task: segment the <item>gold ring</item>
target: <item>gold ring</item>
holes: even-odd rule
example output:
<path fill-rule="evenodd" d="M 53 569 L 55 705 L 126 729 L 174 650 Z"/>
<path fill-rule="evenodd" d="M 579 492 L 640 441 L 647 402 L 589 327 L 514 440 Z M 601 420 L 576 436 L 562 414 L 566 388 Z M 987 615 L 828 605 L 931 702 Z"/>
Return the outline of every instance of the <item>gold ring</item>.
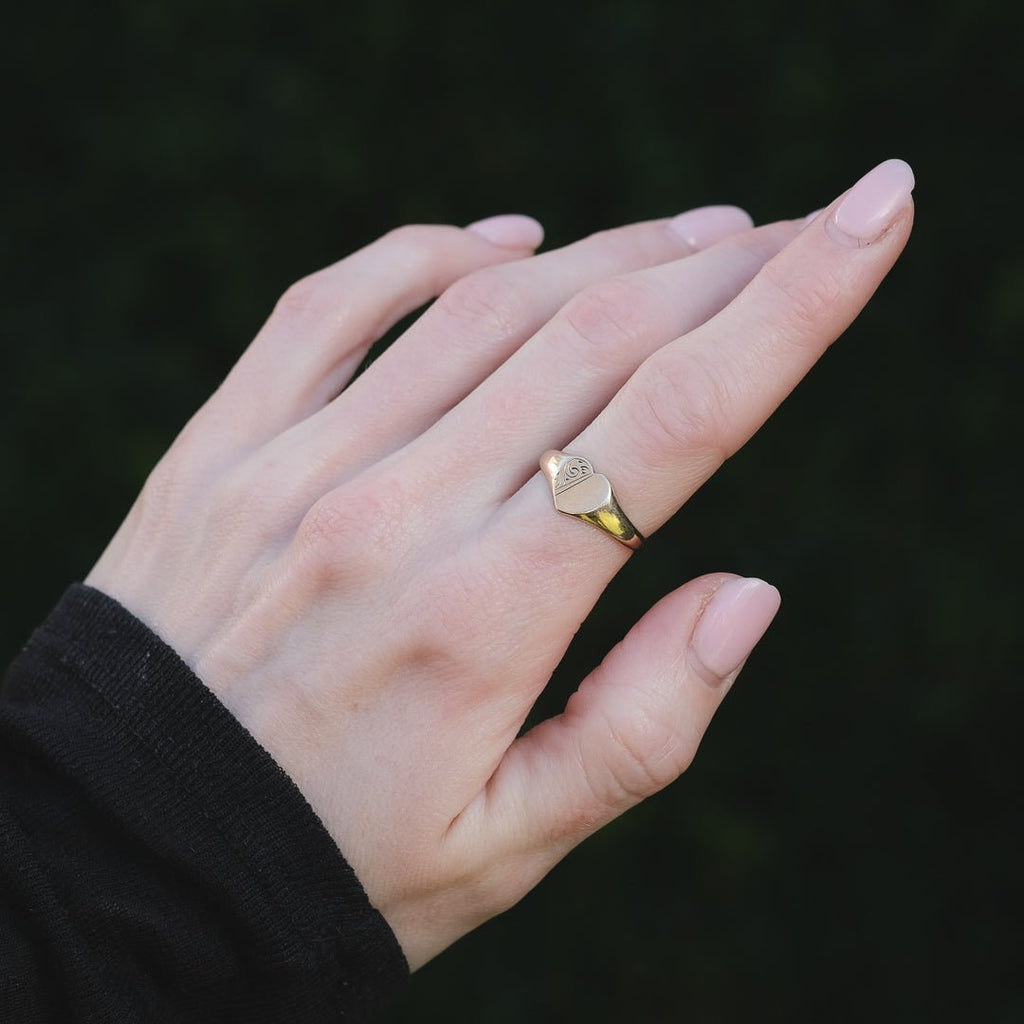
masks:
<path fill-rule="evenodd" d="M 604 531 L 631 549 L 638 549 L 643 539 L 616 501 L 608 478 L 595 472 L 591 463 L 584 457 L 550 449 L 540 458 L 540 466 L 551 483 L 554 502 L 557 511 L 583 520 Z"/>

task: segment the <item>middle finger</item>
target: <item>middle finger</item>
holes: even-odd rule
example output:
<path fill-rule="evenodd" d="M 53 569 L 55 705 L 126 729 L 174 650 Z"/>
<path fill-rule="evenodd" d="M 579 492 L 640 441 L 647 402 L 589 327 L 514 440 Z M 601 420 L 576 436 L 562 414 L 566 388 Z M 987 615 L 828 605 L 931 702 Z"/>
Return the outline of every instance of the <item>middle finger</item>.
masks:
<path fill-rule="evenodd" d="M 333 402 L 289 432 L 288 444 L 297 442 L 313 461 L 335 466 L 343 476 L 402 447 L 436 422 L 517 349 L 574 294 L 596 281 L 639 268 L 679 259 L 751 226 L 749 215 L 735 207 L 703 207 L 675 218 L 637 223 L 597 233 L 557 250 L 472 273 L 452 285 L 411 327 Z"/>
<path fill-rule="evenodd" d="M 611 398 L 644 360 L 674 339 L 688 333 L 723 309 L 798 232 L 796 223 L 785 221 L 744 232 L 690 257 L 608 279 L 579 293 L 540 331 L 420 441 L 430 454 L 427 463 L 463 461 L 467 438 L 472 440 L 475 471 L 462 485 L 462 493 L 473 487 L 482 502 L 511 495 L 537 470 L 532 454 L 568 442 Z"/>

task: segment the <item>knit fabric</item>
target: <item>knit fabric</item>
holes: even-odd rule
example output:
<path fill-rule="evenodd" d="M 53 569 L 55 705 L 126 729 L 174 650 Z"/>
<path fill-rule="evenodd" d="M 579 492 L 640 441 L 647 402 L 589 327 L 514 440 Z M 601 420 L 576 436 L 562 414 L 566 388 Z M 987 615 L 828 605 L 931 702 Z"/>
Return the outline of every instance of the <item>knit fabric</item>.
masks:
<path fill-rule="evenodd" d="M 95 1022 L 294 1022 L 362 1021 L 405 984 L 409 972 L 398 943 L 318 818 L 288 776 L 167 645 L 117 602 L 91 587 L 73 584 L 9 669 L 0 696 L 0 1022 Z"/>

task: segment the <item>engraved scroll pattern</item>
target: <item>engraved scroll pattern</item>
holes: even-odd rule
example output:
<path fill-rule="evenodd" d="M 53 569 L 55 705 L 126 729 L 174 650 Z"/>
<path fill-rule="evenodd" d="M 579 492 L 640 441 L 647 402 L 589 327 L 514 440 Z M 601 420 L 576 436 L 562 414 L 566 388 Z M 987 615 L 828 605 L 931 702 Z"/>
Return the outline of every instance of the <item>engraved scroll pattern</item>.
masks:
<path fill-rule="evenodd" d="M 572 457 L 560 467 L 554 483 L 554 493 L 556 494 L 580 482 L 584 479 L 594 474 L 593 467 L 587 459 L 580 457 Z"/>

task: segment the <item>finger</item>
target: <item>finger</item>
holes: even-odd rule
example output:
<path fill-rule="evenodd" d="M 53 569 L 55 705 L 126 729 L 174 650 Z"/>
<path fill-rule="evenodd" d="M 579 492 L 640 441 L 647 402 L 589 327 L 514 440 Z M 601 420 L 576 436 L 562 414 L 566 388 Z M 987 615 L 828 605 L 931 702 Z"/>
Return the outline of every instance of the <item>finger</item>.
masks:
<path fill-rule="evenodd" d="M 618 502 L 642 534 L 649 535 L 668 519 L 717 468 L 750 437 L 861 310 L 898 257 L 909 235 L 913 217 L 911 171 L 902 161 L 889 161 L 866 176 L 772 259 L 723 311 L 689 334 L 661 348 L 642 365 L 599 416 L 575 438 L 555 439 L 555 446 L 587 457 L 613 484 Z M 598 530 L 551 512 L 551 487 L 538 472 L 504 507 L 501 523 L 491 525 L 495 545 L 509 545 L 525 558 L 546 561 L 553 576 L 563 572 L 576 583 L 555 609 L 568 620 L 586 612 L 629 553 Z"/>
<path fill-rule="evenodd" d="M 610 466 L 630 466 L 620 484 L 629 486 L 629 514 L 639 517 L 640 532 L 650 533 L 668 519 L 720 464 L 746 442 L 860 312 L 900 254 L 911 230 L 913 176 L 903 161 L 890 161 L 873 171 L 780 253 L 720 315 L 650 359 L 600 416 L 578 437 L 579 450 L 599 452 Z M 872 244 L 862 245 L 849 233 L 839 236 L 842 223 L 853 233 L 863 230 L 878 232 Z M 878 209 L 881 223 L 860 227 Z"/>
<path fill-rule="evenodd" d="M 256 443 L 283 430 L 323 407 L 347 382 L 372 344 L 400 319 L 472 271 L 491 264 L 514 260 L 531 252 L 542 241 L 543 228 L 530 217 L 506 215 L 479 222 L 464 229 L 443 225 L 408 225 L 392 231 L 335 264 L 304 277 L 289 288 L 279 300 L 271 316 L 218 391 L 216 402 L 223 418 L 231 421 L 236 433 Z"/>
<path fill-rule="evenodd" d="M 579 293 L 514 356 L 469 396 L 431 433 L 430 446 L 438 452 L 458 453 L 464 446 L 461 438 L 473 438 L 473 449 L 480 468 L 467 483 L 483 495 L 512 494 L 533 474 L 534 454 L 543 451 L 549 439 L 573 437 L 605 406 L 640 364 L 668 341 L 694 329 L 724 308 L 797 233 L 796 222 L 780 222 L 733 236 L 693 256 L 605 280 Z"/>
<path fill-rule="evenodd" d="M 637 268 L 679 259 L 752 225 L 748 214 L 734 207 L 706 207 L 669 220 L 644 222 L 597 233 L 570 245 L 528 259 L 482 269 L 459 280 L 338 399 L 291 437 L 315 460 L 331 458 L 350 468 L 353 449 L 364 464 L 399 448 L 425 430 L 497 368 L 577 292 L 592 283 Z"/>
<path fill-rule="evenodd" d="M 780 601 L 777 589 L 762 581 L 718 574 L 694 580 L 657 603 L 582 683 L 561 715 L 543 722 L 512 744 L 482 795 L 461 815 L 456 827 L 493 835 L 499 849 L 531 852 L 539 875 L 544 873 L 569 849 L 621 813 L 678 778 L 691 763 L 707 727 L 752 650 L 776 614 Z"/>

